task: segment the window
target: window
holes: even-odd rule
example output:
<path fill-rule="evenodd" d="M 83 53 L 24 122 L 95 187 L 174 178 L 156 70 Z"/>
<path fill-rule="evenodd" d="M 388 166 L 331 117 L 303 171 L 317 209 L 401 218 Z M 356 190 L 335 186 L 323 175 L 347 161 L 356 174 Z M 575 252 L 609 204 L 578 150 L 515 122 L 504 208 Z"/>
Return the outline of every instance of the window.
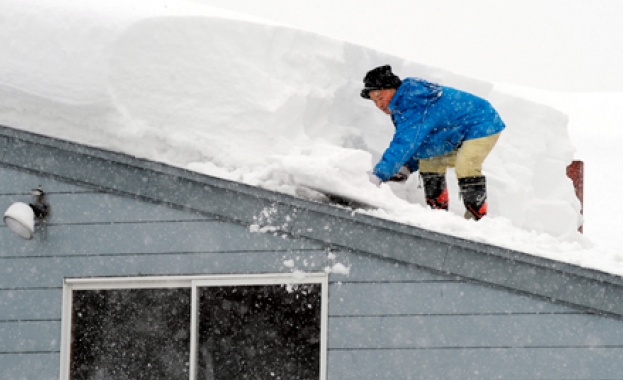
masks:
<path fill-rule="evenodd" d="M 107 290 L 75 290 L 73 296 L 70 379 L 188 379 L 189 375 L 187 365 L 190 355 L 190 291 L 186 289 L 111 289 Z"/>
<path fill-rule="evenodd" d="M 294 275 L 130 278 L 74 279 L 65 281 L 64 292 L 61 373 L 61 380 L 146 379 L 207 379 L 222 380 L 229 379 L 252 380 L 259 379 L 292 380 L 325 379 L 327 291 L 327 278 L 325 274 L 307 274 L 303 277 Z"/>

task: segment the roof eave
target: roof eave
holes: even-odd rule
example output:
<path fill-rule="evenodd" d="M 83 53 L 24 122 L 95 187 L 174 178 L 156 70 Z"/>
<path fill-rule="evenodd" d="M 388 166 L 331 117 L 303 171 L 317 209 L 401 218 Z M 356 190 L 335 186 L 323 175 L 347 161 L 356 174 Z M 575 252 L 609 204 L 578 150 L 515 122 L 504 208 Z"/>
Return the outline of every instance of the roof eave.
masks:
<path fill-rule="evenodd" d="M 294 237 L 312 239 L 326 244 L 402 262 L 431 270 L 561 302 L 597 312 L 623 317 L 623 278 L 613 275 L 507 249 L 430 231 L 374 217 L 348 209 L 310 201 L 239 183 L 204 175 L 179 168 L 101 149 L 0 126 L 0 164 L 6 166 L 146 200 L 165 203 L 247 225 L 258 224 L 258 216 L 270 209 L 270 218 L 264 222 Z"/>

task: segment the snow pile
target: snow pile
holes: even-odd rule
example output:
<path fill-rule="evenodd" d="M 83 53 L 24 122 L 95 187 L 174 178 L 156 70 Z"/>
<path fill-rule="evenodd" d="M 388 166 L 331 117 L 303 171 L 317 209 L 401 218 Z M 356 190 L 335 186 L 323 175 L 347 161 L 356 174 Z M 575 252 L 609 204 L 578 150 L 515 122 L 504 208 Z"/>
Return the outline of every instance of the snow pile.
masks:
<path fill-rule="evenodd" d="M 584 234 L 602 249 L 608 249 L 614 252 L 620 252 L 623 245 L 623 235 L 619 234 L 621 215 L 623 211 L 623 199 L 617 190 L 623 188 L 623 176 L 618 175 L 618 156 L 623 140 L 623 129 L 620 124 L 623 119 L 623 92 L 563 93 L 531 89 L 514 85 L 505 84 L 497 86 L 508 92 L 529 98 L 552 106 L 563 111 L 570 116 L 568 127 L 571 141 L 577 149 L 576 158 L 585 162 L 584 182 L 584 212 L 585 222 L 583 228 Z"/>
<path fill-rule="evenodd" d="M 300 196 L 317 197 L 316 190 L 340 194 L 377 206 L 378 210 L 364 212 L 437 231 L 610 271 L 617 257 L 604 257 L 605 264 L 587 258 L 592 244 L 578 234 L 579 204 L 564 170 L 573 158 L 573 150 L 566 131 L 567 116 L 546 106 L 531 103 L 496 90 L 492 84 L 474 80 L 362 47 L 180 1 L 88 1 L 5 0 L 0 6 L 0 44 L 5 47 L 0 57 L 0 95 L 7 100 L 0 103 L 0 124 L 114 150 L 224 178 Z M 488 98 L 500 112 L 508 127 L 484 167 L 489 185 L 491 217 L 478 223 L 462 220 L 463 209 L 453 172 L 449 173 L 451 213 L 435 212 L 424 207 L 423 193 L 415 177 L 404 185 L 384 185 L 379 189 L 368 183 L 366 175 L 390 141 L 393 130 L 390 119 L 358 96 L 365 71 L 382 64 L 391 64 L 398 76 L 417 76 Z"/>

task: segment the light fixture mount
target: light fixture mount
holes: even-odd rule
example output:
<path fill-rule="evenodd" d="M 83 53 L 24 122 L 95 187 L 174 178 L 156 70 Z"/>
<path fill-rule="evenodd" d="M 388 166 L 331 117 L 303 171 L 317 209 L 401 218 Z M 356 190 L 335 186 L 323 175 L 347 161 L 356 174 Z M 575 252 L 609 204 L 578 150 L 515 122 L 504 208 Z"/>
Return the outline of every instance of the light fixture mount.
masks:
<path fill-rule="evenodd" d="M 33 210 L 35 217 L 40 220 L 44 220 L 48 216 L 49 210 L 49 205 L 45 199 L 45 194 L 41 187 L 38 188 L 34 189 L 33 188 L 32 193 L 35 197 L 34 203 L 31 203 L 30 206 Z"/>

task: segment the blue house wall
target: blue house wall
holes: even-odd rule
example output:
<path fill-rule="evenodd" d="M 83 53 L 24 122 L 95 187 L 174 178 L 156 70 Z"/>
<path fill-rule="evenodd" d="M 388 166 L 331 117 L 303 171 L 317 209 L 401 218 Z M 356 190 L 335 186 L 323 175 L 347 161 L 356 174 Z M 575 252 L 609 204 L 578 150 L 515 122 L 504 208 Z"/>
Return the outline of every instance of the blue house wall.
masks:
<path fill-rule="evenodd" d="M 327 378 L 337 380 L 394 379 L 623 379 L 623 321 L 617 313 L 595 310 L 589 301 L 584 305 L 531 293 L 519 286 L 515 288 L 438 270 L 404 260 L 390 245 L 383 255 L 317 238 L 290 233 L 312 223 L 305 222 L 289 231 L 256 232 L 249 222 L 181 207 L 170 202 L 65 180 L 57 176 L 5 164 L 0 167 L 0 205 L 4 210 L 14 201 L 31 201 L 30 189 L 42 185 L 52 209 L 50 218 L 30 242 L 12 234 L 4 225 L 0 226 L 0 379 L 58 379 L 61 356 L 61 319 L 63 282 L 66 278 L 287 273 L 297 270 L 308 272 L 324 272 L 338 263 L 350 268 L 348 273 L 329 272 Z M 449 246 L 434 240 L 423 245 L 427 250 L 419 255 L 465 256 L 465 246 Z M 595 297 L 606 298 L 607 289 L 596 288 Z M 571 277 L 577 274 L 570 268 L 564 276 Z M 264 214 L 255 210 L 258 222 Z M 280 223 L 288 218 L 276 217 Z"/>

